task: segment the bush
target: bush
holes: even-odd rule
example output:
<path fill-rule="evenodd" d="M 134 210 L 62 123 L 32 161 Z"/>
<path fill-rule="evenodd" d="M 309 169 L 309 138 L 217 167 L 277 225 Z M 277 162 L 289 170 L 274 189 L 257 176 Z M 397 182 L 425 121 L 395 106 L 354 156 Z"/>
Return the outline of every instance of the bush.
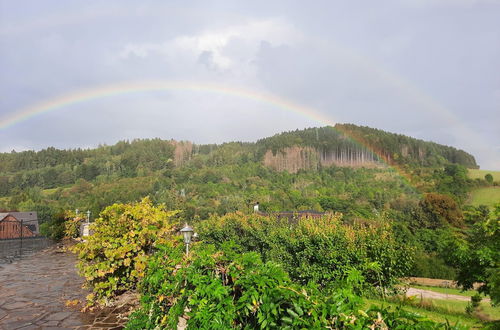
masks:
<path fill-rule="evenodd" d="M 231 240 L 241 247 L 241 252 L 257 251 L 265 261 L 273 261 L 281 264 L 293 280 L 301 284 L 306 284 L 312 281 L 322 286 L 327 286 L 346 277 L 346 269 L 355 268 L 360 270 L 368 284 L 385 287 L 390 287 L 401 277 L 409 274 L 413 260 L 411 248 L 396 242 L 389 226 L 385 224 L 375 226 L 359 225 L 349 226 L 341 223 L 340 216 L 331 216 L 320 219 L 301 218 L 294 224 L 290 224 L 287 219 L 280 219 L 235 213 L 220 217 L 214 217 L 201 223 L 198 229 L 201 239 L 218 247 L 223 242 Z"/>
<path fill-rule="evenodd" d="M 433 254 L 428 255 L 422 252 L 420 252 L 415 255 L 415 263 L 413 268 L 411 272 L 411 276 L 420 277 L 439 279 L 445 279 L 452 280 L 456 278 L 457 272 L 453 267 L 446 265 L 445 261 L 437 256 Z"/>
<path fill-rule="evenodd" d="M 234 246 L 228 248 L 225 244 L 219 252 L 214 246 L 199 244 L 193 248 L 190 259 L 183 257 L 183 247 L 168 243 L 150 260 L 146 276 L 143 280 L 140 287 L 143 294 L 141 302 L 142 308 L 135 312 L 127 325 L 127 329 L 176 329 L 180 317 L 185 319 L 189 329 L 358 329 L 366 328 L 435 329 L 446 327 L 399 309 L 393 311 L 371 308 L 365 311 L 361 309 L 362 300 L 354 294 L 354 288 L 362 286 L 363 278 L 357 270 L 351 269 L 342 285 L 333 290 L 321 291 L 318 286 L 311 284 L 304 287 L 292 282 L 281 266 L 273 262 L 262 262 L 258 254 L 254 252 L 240 254 L 235 252 L 242 247 Z"/>
<path fill-rule="evenodd" d="M 67 219 L 65 212 L 60 212 L 52 217 L 49 221 L 45 222 L 40 225 L 40 233 L 44 236 L 57 241 L 61 240 L 65 235 L 65 227 L 64 225 Z"/>
<path fill-rule="evenodd" d="M 85 219 L 76 215 L 75 213 L 69 211 L 65 213 L 67 214 L 66 219 L 67 219 L 64 224 L 64 233 L 65 237 L 70 238 L 75 238 L 79 237 L 80 233 L 80 226 L 84 223 Z"/>
<path fill-rule="evenodd" d="M 115 204 L 102 211 L 99 218 L 89 227 L 93 233 L 86 241 L 78 244 L 73 248 L 80 260 L 78 267 L 82 276 L 86 278 L 86 285 L 94 291 L 87 297 L 89 303 L 104 302 L 114 295 L 135 288 L 137 282 L 144 274 L 148 256 L 152 253 L 155 246 L 165 241 L 173 228 L 167 220 L 177 212 L 166 212 L 160 207 L 154 207 L 149 199 L 145 198 L 140 202 L 132 204 Z"/>

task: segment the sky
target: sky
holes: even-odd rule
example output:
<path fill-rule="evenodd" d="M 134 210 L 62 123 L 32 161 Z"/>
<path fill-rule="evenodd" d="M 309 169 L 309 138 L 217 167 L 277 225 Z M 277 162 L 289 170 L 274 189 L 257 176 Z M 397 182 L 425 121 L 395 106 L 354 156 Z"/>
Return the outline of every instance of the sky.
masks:
<path fill-rule="evenodd" d="M 284 131 L 342 123 L 368 126 L 456 147 L 474 155 L 481 168 L 500 171 L 500 0 L 298 1 L 118 1 L 0 0 L 0 152 L 42 149 L 51 146 L 62 148 L 92 147 L 137 138 L 154 138 L 188 140 L 198 143 L 219 143 L 233 141 L 252 141 Z"/>

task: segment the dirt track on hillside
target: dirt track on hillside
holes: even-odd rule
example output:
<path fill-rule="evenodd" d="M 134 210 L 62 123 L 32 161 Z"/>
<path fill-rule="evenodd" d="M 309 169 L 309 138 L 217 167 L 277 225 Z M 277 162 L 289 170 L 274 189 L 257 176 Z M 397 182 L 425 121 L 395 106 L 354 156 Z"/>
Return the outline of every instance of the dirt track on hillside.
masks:
<path fill-rule="evenodd" d="M 421 297 L 427 299 L 434 299 L 449 300 L 470 301 L 470 297 L 466 296 L 450 294 L 442 293 L 429 290 L 420 289 L 416 288 L 411 288 L 411 287 L 406 291 L 406 296 L 410 297 L 411 296 L 416 296 Z M 484 303 L 485 302 L 489 302 L 491 300 L 488 298 L 483 298 Z"/>
<path fill-rule="evenodd" d="M 428 299 L 454 300 L 466 301 L 470 301 L 470 297 L 458 295 L 449 294 L 426 290 L 415 288 L 409 288 L 406 293 L 408 297 L 412 296 L 416 296 L 421 297 Z"/>

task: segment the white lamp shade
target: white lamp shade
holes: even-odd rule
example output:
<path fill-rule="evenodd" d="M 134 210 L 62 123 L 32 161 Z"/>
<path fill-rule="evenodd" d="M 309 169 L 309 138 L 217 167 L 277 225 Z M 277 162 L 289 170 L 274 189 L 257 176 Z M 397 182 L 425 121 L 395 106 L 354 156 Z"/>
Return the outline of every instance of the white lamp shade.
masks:
<path fill-rule="evenodd" d="M 184 239 L 184 243 L 186 244 L 190 244 L 194 231 L 186 222 L 184 229 L 183 227 L 180 231 L 183 235 Z"/>

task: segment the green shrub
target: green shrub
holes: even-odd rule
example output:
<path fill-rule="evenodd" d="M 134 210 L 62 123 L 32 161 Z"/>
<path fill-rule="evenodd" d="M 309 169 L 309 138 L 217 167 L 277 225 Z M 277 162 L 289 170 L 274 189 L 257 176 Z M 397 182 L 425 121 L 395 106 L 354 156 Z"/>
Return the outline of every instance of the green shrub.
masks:
<path fill-rule="evenodd" d="M 214 217 L 201 223 L 198 227 L 200 238 L 206 242 L 220 246 L 221 242 L 232 240 L 241 248 L 241 252 L 257 251 L 265 261 L 272 261 L 280 263 L 294 281 L 304 284 L 312 281 L 323 286 L 331 285 L 335 282 L 346 277 L 346 269 L 355 268 L 361 271 L 368 284 L 385 287 L 390 287 L 402 276 L 408 275 L 413 263 L 412 248 L 396 242 L 390 226 L 384 224 L 372 225 L 346 225 L 341 222 L 339 216 L 334 215 L 320 219 L 303 218 L 291 225 L 288 220 L 235 213 L 220 217 Z"/>
<path fill-rule="evenodd" d="M 78 267 L 82 276 L 86 278 L 86 285 L 94 291 L 88 297 L 89 303 L 102 302 L 116 294 L 135 288 L 137 282 L 144 274 L 148 256 L 156 245 L 165 241 L 173 228 L 167 220 L 177 212 L 166 212 L 160 207 L 154 207 L 149 199 L 145 198 L 140 202 L 132 204 L 115 204 L 106 208 L 89 228 L 94 233 L 87 237 L 85 242 L 79 243 L 73 248 L 80 260 Z"/>
<path fill-rule="evenodd" d="M 457 272 L 453 267 L 446 265 L 445 261 L 437 256 L 433 254 L 425 254 L 424 252 L 416 253 L 414 266 L 411 271 L 411 276 L 420 277 L 439 279 L 444 279 L 453 280 L 456 278 Z"/>

